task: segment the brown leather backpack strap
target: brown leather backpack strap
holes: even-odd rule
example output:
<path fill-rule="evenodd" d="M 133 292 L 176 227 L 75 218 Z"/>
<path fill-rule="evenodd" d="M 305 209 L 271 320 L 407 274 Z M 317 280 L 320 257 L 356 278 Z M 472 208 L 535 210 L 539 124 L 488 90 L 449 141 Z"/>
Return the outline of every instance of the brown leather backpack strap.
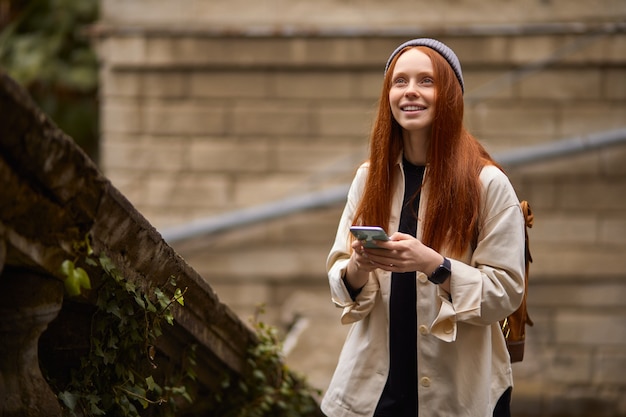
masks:
<path fill-rule="evenodd" d="M 525 317 L 524 324 L 527 324 L 531 326 L 534 324 L 527 312 L 526 307 L 526 301 L 527 297 L 530 263 L 532 263 L 532 256 L 530 250 L 530 245 L 528 233 L 528 229 L 533 227 L 534 219 L 534 215 L 531 208 L 529 203 L 525 200 L 521 200 L 520 204 L 525 221 L 525 289 L 526 289 L 523 300 L 524 307 L 525 313 Z"/>
<path fill-rule="evenodd" d="M 524 281 L 525 291 L 519 308 L 505 319 L 500 322 L 501 328 L 505 338 L 510 356 L 512 362 L 518 362 L 523 360 L 525 343 L 525 325 L 533 326 L 533 323 L 528 314 L 527 309 L 527 296 L 528 290 L 529 268 L 532 258 L 529 247 L 529 242 L 528 229 L 532 227 L 534 218 L 531 208 L 527 201 L 520 201 L 520 205 L 525 219 L 525 272 Z"/>
<path fill-rule="evenodd" d="M 529 263 L 533 262 L 529 247 L 528 229 L 533 227 L 534 219 L 534 215 L 531 208 L 529 203 L 524 199 L 520 204 L 525 221 L 525 240 L 526 254 L 525 252 L 526 260 L 526 271 L 528 271 Z"/>

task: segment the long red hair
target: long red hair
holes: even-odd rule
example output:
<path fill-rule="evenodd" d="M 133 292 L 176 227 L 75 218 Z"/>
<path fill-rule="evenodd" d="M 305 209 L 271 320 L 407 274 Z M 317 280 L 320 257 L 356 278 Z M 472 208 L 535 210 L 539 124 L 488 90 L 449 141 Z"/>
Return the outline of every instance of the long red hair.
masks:
<path fill-rule="evenodd" d="M 461 87 L 452 69 L 445 59 L 434 50 L 421 46 L 416 48 L 430 57 L 433 67 L 436 93 L 433 125 L 427 156 L 428 167 L 424 181 L 430 189 L 423 226 L 422 242 L 439 252 L 445 248 L 453 256 L 462 254 L 475 235 L 479 218 L 481 191 L 479 176 L 481 169 L 488 164 L 497 165 L 481 144 L 463 126 L 464 103 Z M 369 169 L 363 195 L 355 214 L 355 224 L 368 225 L 388 225 L 391 213 L 391 201 L 395 184 L 393 171 L 398 158 L 403 149 L 402 127 L 394 120 L 390 107 L 389 96 L 392 75 L 398 57 L 412 47 L 408 47 L 396 55 L 385 75 L 377 113 L 370 138 Z"/>

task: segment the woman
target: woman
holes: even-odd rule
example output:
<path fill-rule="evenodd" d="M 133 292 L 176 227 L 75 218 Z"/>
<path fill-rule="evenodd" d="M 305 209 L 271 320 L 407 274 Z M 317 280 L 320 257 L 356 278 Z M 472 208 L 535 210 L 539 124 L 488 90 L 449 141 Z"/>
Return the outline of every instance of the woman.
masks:
<path fill-rule="evenodd" d="M 466 416 L 477 417 L 508 416 L 512 381 L 511 363 L 498 321 L 512 313 L 521 302 L 524 289 L 524 221 L 517 197 L 507 177 L 479 143 L 463 126 L 463 79 L 460 64 L 454 52 L 441 42 L 431 39 L 415 39 L 398 46 L 387 62 L 378 112 L 371 134 L 369 159 L 356 173 L 327 263 L 331 292 L 334 303 L 343 309 L 341 323 L 352 324 L 332 380 L 322 402 L 322 412 L 331 417 L 382 416 Z M 390 236 L 390 241 L 377 241 L 378 248 L 370 249 L 351 237 L 349 229 L 353 225 L 382 226 Z"/>

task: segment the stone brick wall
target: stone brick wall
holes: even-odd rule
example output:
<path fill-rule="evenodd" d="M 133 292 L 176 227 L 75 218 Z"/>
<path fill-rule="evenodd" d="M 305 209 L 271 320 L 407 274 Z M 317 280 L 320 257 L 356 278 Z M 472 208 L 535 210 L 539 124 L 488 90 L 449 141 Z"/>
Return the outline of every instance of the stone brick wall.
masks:
<path fill-rule="evenodd" d="M 130 27 L 137 25 L 155 27 L 201 27 L 210 30 L 264 33 L 273 31 L 298 32 L 304 30 L 315 32 L 330 30 L 353 33 L 407 30 L 428 30 L 445 28 L 450 31 L 468 27 L 473 30 L 478 26 L 486 24 L 502 25 L 511 32 L 516 32 L 508 25 L 521 24 L 538 24 L 558 22 L 598 22 L 623 20 L 626 8 L 622 0 L 599 0 L 591 6 L 584 0 L 525 0 L 517 2 L 502 0 L 442 0 L 430 3 L 425 7 L 410 0 L 391 0 L 383 3 L 376 0 L 319 0 L 314 2 L 283 0 L 267 0 L 258 2 L 247 0 L 182 0 L 175 2 L 163 0 L 101 0 L 101 12 L 103 21 Z"/>
<path fill-rule="evenodd" d="M 186 1 L 183 8 L 170 2 L 105 0 L 97 44 L 101 58 L 102 166 L 110 179 L 157 228 L 164 229 L 195 219 L 245 208 L 349 181 L 367 147 L 367 135 L 380 90 L 382 68 L 390 51 L 401 42 L 415 36 L 434 36 L 449 44 L 459 54 L 466 82 L 466 123 L 494 154 L 626 126 L 626 43 L 624 2 L 605 1 L 604 7 L 591 8 L 581 2 L 534 2 L 513 6 L 510 2 L 484 1 L 476 9 L 462 1 L 439 2 L 423 14 L 396 12 L 408 3 L 397 1 L 357 9 L 352 3 L 339 0 L 308 3 L 275 1 L 263 3 Z M 520 198 L 530 200 L 537 219 L 531 234 L 534 258 L 529 308 L 536 325 L 530 329 L 526 359 L 514 367 L 516 379 L 514 406 L 517 416 L 626 416 L 626 324 L 626 146 L 622 145 L 509 169 Z M 264 304 L 266 312 L 261 318 L 286 330 L 289 363 L 323 390 L 331 375 L 347 329 L 338 324 L 338 312 L 329 301 L 324 265 L 342 207 L 333 207 L 307 212 L 220 234 L 176 243 L 174 248 L 200 272 L 224 301 L 244 318 L 253 315 L 257 305 Z M 422 26 L 416 30 L 406 30 L 411 18 Z"/>

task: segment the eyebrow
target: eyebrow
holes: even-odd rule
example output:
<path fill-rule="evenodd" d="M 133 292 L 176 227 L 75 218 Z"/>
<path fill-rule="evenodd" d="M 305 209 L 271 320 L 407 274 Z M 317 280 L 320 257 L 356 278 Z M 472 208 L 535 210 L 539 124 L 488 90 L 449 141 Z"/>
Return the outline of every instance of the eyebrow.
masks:
<path fill-rule="evenodd" d="M 400 71 L 396 72 L 395 68 L 392 74 L 392 78 L 396 78 L 396 77 L 404 75 L 404 76 L 408 75 L 407 71 Z M 416 74 L 419 76 L 427 76 L 434 77 L 434 72 L 432 71 L 421 71 Z"/>

